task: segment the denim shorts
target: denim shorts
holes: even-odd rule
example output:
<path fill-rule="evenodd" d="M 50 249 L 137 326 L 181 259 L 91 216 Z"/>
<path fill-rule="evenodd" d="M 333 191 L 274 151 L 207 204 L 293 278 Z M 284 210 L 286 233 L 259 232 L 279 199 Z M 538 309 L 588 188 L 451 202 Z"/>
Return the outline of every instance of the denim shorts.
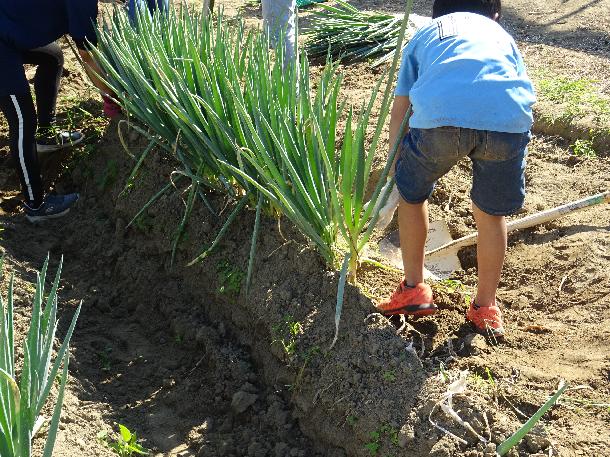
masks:
<path fill-rule="evenodd" d="M 438 179 L 444 175 L 462 158 L 467 156 L 472 160 L 473 180 L 470 197 L 476 206 L 487 214 L 501 216 L 512 214 L 523 206 L 525 194 L 525 181 L 524 174 L 528 144 L 531 138 L 530 132 L 520 133 L 508 133 L 477 130 L 455 127 L 439 127 L 431 129 L 422 129 L 412 128 L 403 140 L 396 166 L 396 179 L 397 187 L 403 199 L 412 204 L 422 203 L 429 198 Z"/>

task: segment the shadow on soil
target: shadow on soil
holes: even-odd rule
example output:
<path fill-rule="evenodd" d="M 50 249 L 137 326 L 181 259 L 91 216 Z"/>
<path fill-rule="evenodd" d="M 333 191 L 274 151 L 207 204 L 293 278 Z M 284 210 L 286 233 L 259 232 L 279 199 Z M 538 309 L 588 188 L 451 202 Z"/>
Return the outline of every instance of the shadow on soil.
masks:
<path fill-rule="evenodd" d="M 532 16 L 531 10 L 538 8 L 545 10 L 545 6 L 532 5 L 531 8 L 522 8 L 518 11 L 509 4 L 504 5 L 501 23 L 517 39 L 575 50 L 579 50 L 605 57 L 610 57 L 610 36 L 607 30 L 593 30 L 589 27 L 576 27 L 563 31 L 552 30 L 553 25 L 569 22 L 576 16 L 585 11 L 597 8 L 603 14 L 602 4 L 604 0 L 592 0 L 585 4 L 572 9 L 564 8 L 568 11 L 560 17 L 550 20 L 544 16 Z M 353 0 L 348 2 L 357 8 L 369 11 L 384 11 L 395 14 L 403 14 L 406 2 L 397 0 L 389 2 L 382 0 Z M 415 0 L 413 9 L 414 13 L 425 16 L 432 16 L 432 1 Z M 549 14 L 555 11 L 548 11 Z"/>

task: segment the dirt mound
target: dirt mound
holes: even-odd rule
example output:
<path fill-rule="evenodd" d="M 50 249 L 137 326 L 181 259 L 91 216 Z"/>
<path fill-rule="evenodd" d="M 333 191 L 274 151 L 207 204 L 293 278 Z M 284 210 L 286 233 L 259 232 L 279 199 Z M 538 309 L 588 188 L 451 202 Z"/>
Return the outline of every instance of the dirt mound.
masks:
<path fill-rule="evenodd" d="M 221 215 L 217 218 L 199 203 L 178 247 L 175 263 L 170 267 L 172 236 L 182 217 L 184 186 L 164 196 L 126 230 L 125 225 L 170 176 L 173 160 L 156 151 L 126 195 L 119 196 L 133 163 L 122 150 L 112 124 L 95 154 L 80 162 L 64 186 L 81 188 L 84 197 L 74 216 L 43 228 L 48 241 L 32 248 L 25 240 L 40 236 L 40 229 L 27 228 L 13 219 L 4 234 L 13 257 L 35 261 L 47 251 L 66 254 L 64 301 L 72 305 L 82 297 L 86 303 L 74 344 L 77 376 L 83 383 L 83 396 L 112 410 L 84 417 L 111 418 L 140 432 L 150 447 L 165 455 L 333 455 L 481 456 L 492 450 L 435 407 L 460 369 L 470 368 L 469 390 L 456 398 L 457 409 L 482 437 L 496 443 L 507 437 L 543 400 L 559 374 L 575 384 L 587 382 L 597 395 L 604 394 L 603 374 L 608 365 L 601 345 L 586 331 L 588 362 L 593 378 L 584 377 L 572 368 L 580 355 L 572 350 L 572 363 L 560 361 L 575 335 L 558 323 L 567 313 L 561 303 L 582 287 L 577 281 L 589 276 L 588 286 L 607 283 L 604 240 L 580 269 L 560 280 L 586 245 L 590 234 L 606 235 L 607 208 L 592 209 L 587 217 L 602 218 L 589 232 L 578 226 L 567 229 L 566 236 L 580 237 L 550 276 L 540 276 L 551 249 L 561 251 L 566 242 L 557 237 L 556 224 L 512 236 L 507 272 L 499 295 L 505 305 L 511 331 L 508 345 L 498 350 L 471 334 L 464 320 L 465 293 L 448 285 L 437 287 L 440 315 L 401 325 L 373 313 L 372 301 L 353 287 L 348 288 L 337 347 L 328 352 L 333 333 L 337 273 L 325 270 L 317 255 L 289 224 L 264 220 L 251 292 L 247 297 L 241 286 L 249 251 L 253 214 L 245 211 L 216 252 L 198 266 L 183 266 L 213 240 L 230 209 L 220 197 L 208 196 Z M 532 194 L 525 212 L 563 201 L 558 189 L 549 184 L 549 175 L 577 181 L 606 162 L 572 162 L 553 141 L 536 139 L 530 159 Z M 467 207 L 468 167 L 464 164 L 441 181 L 432 210 L 433 216 L 447 219 L 456 237 L 465 233 L 473 226 Z M 399 277 L 368 266 L 359 279 L 372 298 L 384 297 Z M 594 287 L 588 299 L 603 332 L 607 332 L 607 314 L 602 304 L 608 290 Z M 554 437 L 543 429 L 521 447 L 526 456 L 547 449 Z M 593 456 L 607 444 L 608 436 L 595 439 L 583 430 L 578 436 Z M 466 445 L 432 427 L 430 419 L 463 440 Z M 464 285 L 475 283 L 472 267 L 460 277 Z M 580 195 L 597 191 L 600 184 L 580 185 Z M 130 147 L 134 153 L 145 148 L 141 139 L 132 139 Z M 555 419 L 561 421 L 579 413 L 561 409 Z M 463 263 L 472 262 L 472 253 L 462 252 Z M 562 282 L 559 300 L 550 292 Z M 515 282 L 523 284 L 518 293 L 509 286 Z M 523 268 L 531 272 L 529 281 L 524 281 Z M 61 240 L 50 235 L 61 227 Z M 532 333 L 536 325 L 546 333 Z M 566 439 L 561 433 L 556 446 Z M 538 358 L 530 359 L 534 347 Z"/>
<path fill-rule="evenodd" d="M 29 226 L 18 212 L 18 184 L 7 161 L 5 127 L 0 142 L 4 167 L 0 170 L 2 243 L 10 267 L 18 276 L 18 326 L 23 333 L 31 290 L 26 284 L 49 251 L 55 264 L 62 253 L 66 260 L 61 298 L 65 316 L 83 299 L 85 305 L 74 338 L 70 388 L 55 455 L 114 455 L 95 437 L 100 430 L 126 424 L 158 455 L 243 456 L 486 456 L 544 402 L 561 378 L 590 388 L 569 392 L 512 455 L 604 456 L 610 448 L 608 404 L 610 365 L 606 344 L 610 335 L 610 209 L 603 205 L 511 236 L 505 271 L 499 294 L 507 317 L 508 343 L 497 347 L 472 334 L 464 319 L 465 306 L 476 280 L 474 247 L 459 253 L 464 270 L 435 288 L 440 311 L 437 316 L 404 323 L 375 315 L 372 303 L 389 295 L 401 275 L 364 264 L 359 278 L 361 291 L 348 287 L 338 343 L 332 351 L 337 273 L 326 270 L 314 251 L 288 223 L 264 219 L 250 295 L 242 289 L 254 214 L 244 211 L 214 254 L 193 268 L 184 265 L 211 243 L 231 209 L 220 196 L 208 195 L 217 216 L 198 203 L 178 246 L 174 266 L 170 265 L 173 236 L 183 216 L 186 182 L 181 182 L 126 229 L 133 215 L 169 180 L 174 160 L 155 151 L 125 194 L 119 196 L 134 163 L 118 143 L 115 124 L 108 126 L 97 117 L 101 107 L 84 85 L 74 62 L 70 59 L 63 97 L 79 99 L 68 108 L 84 117 L 91 141 L 72 156 L 52 157 L 45 167 L 55 190 L 81 190 L 82 200 L 69 217 L 38 227 Z M 527 171 L 528 191 L 525 215 L 610 188 L 610 159 L 606 156 L 588 160 L 574 156 L 562 138 L 536 136 L 531 146 Z M 442 179 L 431 201 L 431 217 L 447 221 L 455 238 L 474 229 L 469 199 L 470 169 L 466 161 Z M 441 411 L 438 404 L 453 381 L 468 368 L 467 390 L 454 398 L 454 408 L 490 446 Z M 346 68 L 345 96 L 357 101 L 370 90 L 371 72 L 365 63 Z M 507 17 L 526 39 L 530 25 L 517 20 L 531 5 L 519 1 Z M 139 138 L 129 139 L 130 150 L 137 155 L 145 145 Z M 376 6 L 399 11 L 398 1 Z M 593 70 L 608 61 L 599 52 Z M 565 47 L 581 49 L 580 44 L 566 38 Z M 434 427 L 432 422 L 452 433 L 457 439 Z M 553 40 L 563 32 L 553 26 Z"/>

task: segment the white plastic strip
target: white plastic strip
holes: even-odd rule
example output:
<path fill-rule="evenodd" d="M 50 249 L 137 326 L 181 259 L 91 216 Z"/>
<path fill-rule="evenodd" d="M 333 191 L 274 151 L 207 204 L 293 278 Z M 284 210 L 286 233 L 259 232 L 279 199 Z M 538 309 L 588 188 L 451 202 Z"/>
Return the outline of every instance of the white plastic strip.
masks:
<path fill-rule="evenodd" d="M 11 95 L 10 96 L 13 103 L 17 114 L 19 127 L 18 148 L 19 159 L 28 193 L 29 200 L 33 202 L 34 198 L 33 191 L 30 182 L 27 168 L 25 163 L 24 152 L 24 125 L 22 112 L 16 97 L 17 96 Z"/>

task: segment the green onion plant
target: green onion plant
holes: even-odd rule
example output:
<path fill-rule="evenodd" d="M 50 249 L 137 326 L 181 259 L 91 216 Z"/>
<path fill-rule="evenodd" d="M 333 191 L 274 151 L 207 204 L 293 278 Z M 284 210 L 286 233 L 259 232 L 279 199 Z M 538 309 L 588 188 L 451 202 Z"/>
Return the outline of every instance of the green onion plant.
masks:
<path fill-rule="evenodd" d="M 328 264 L 337 266 L 345 252 L 350 256 L 348 273 L 354 279 L 360 253 L 370 238 L 378 215 L 374 208 L 381 207 L 388 194 L 382 191 L 397 149 L 395 145 L 374 189 L 369 205 L 365 205 L 365 191 L 369 187 L 373 161 L 383 127 L 387 121 L 391 100 L 390 93 L 399 59 L 397 53 L 387 75 L 387 82 L 378 119 L 369 146 L 365 145 L 372 112 L 383 78 L 375 87 L 368 102 L 361 106 L 357 119 L 352 108 L 346 108 L 345 102 L 338 101 L 342 79 L 335 64 L 328 63 L 321 75 L 316 94 L 312 96 L 306 59 L 301 59 L 298 97 L 299 101 L 295 119 L 290 119 L 293 113 L 277 110 L 274 103 L 251 111 L 238 101 L 237 105 L 248 145 L 241 147 L 243 159 L 258 171 L 258 178 L 249 175 L 244 168 L 227 165 L 235 172 L 247 180 L 279 208 L 315 245 Z M 335 141 L 340 138 L 335 125 L 345 109 L 347 117 L 346 126 L 342 136 L 342 147 L 336 151 Z M 407 0 L 407 10 L 399 38 L 399 45 L 404 38 L 412 0 Z"/>
<path fill-rule="evenodd" d="M 147 128 L 136 128 L 177 158 L 181 166 L 177 174 L 191 179 L 193 187 L 187 199 L 185 216 L 190 213 L 200 186 L 226 194 L 237 204 L 212 244 L 191 262 L 204 260 L 219 243 L 228 226 L 246 205 L 257 210 L 254 227 L 246 283 L 249 287 L 261 213 L 287 217 L 311 242 L 329 266 L 336 267 L 343 263 L 338 296 L 342 297 L 347 275 L 355 279 L 359 255 L 372 234 L 379 208 L 390 192 L 381 192 L 396 152 L 394 148 L 376 186 L 370 182 L 373 160 L 389 111 L 393 83 L 399 56 L 395 56 L 389 72 L 378 119 L 371 136 L 369 129 L 372 113 L 383 79 L 375 87 L 369 100 L 356 109 L 340 98 L 342 78 L 337 65 L 328 60 L 316 82 L 312 84 L 308 60 L 304 54 L 294 60 L 286 57 L 281 43 L 270 53 L 268 36 L 258 30 L 246 30 L 241 19 L 229 25 L 220 12 L 215 20 L 183 7 L 164 14 L 140 15 L 135 26 L 130 23 L 123 12 L 116 10 L 101 29 L 96 57 L 106 73 L 106 81 L 127 111 Z M 399 48 L 404 38 L 408 17 L 406 13 L 398 39 Z M 365 206 L 365 191 L 373 186 L 370 204 Z M 345 130 L 337 131 L 339 119 L 347 120 Z M 407 14 L 413 1 L 407 0 Z"/>
<path fill-rule="evenodd" d="M 365 60 L 377 58 L 373 66 L 377 66 L 392 59 L 397 48 L 403 17 L 390 14 L 362 12 L 343 0 L 337 0 L 336 5 L 320 5 L 324 8 L 312 12 L 312 19 L 313 27 L 306 32 L 309 37 L 306 45 L 307 53 L 311 58 L 324 58 L 329 52 L 332 58 L 345 62 Z M 400 46 L 401 50 L 406 46 L 407 42 L 403 40 Z"/>
<path fill-rule="evenodd" d="M 34 295 L 30 327 L 23 345 L 23 363 L 19 377 L 16 365 L 14 341 L 14 282 L 11 276 L 6 301 L 0 296 L 0 453 L 1 457 L 30 457 L 32 450 L 31 441 L 44 422 L 41 412 L 49 396 L 53 384 L 62 368 L 59 386 L 58 395 L 50 422 L 43 451 L 43 457 L 50 457 L 53 451 L 58 429 L 65 388 L 68 376 L 69 351 L 68 347 L 80 310 L 80 305 L 74 315 L 66 335 L 53 360 L 53 347 L 57 325 L 57 293 L 61 270 L 61 262 L 50 291 L 46 296 L 45 285 L 48 262 L 48 257 L 37 277 L 36 290 Z M 0 261 L 0 271 L 4 262 Z"/>
<path fill-rule="evenodd" d="M 566 390 L 568 386 L 565 381 L 561 380 L 558 388 L 554 395 L 549 398 L 516 432 L 499 445 L 497 446 L 496 450 L 497 456 L 505 456 L 511 449 L 519 444 L 521 440 L 525 437 L 548 410 L 556 403 L 559 398 Z"/>

